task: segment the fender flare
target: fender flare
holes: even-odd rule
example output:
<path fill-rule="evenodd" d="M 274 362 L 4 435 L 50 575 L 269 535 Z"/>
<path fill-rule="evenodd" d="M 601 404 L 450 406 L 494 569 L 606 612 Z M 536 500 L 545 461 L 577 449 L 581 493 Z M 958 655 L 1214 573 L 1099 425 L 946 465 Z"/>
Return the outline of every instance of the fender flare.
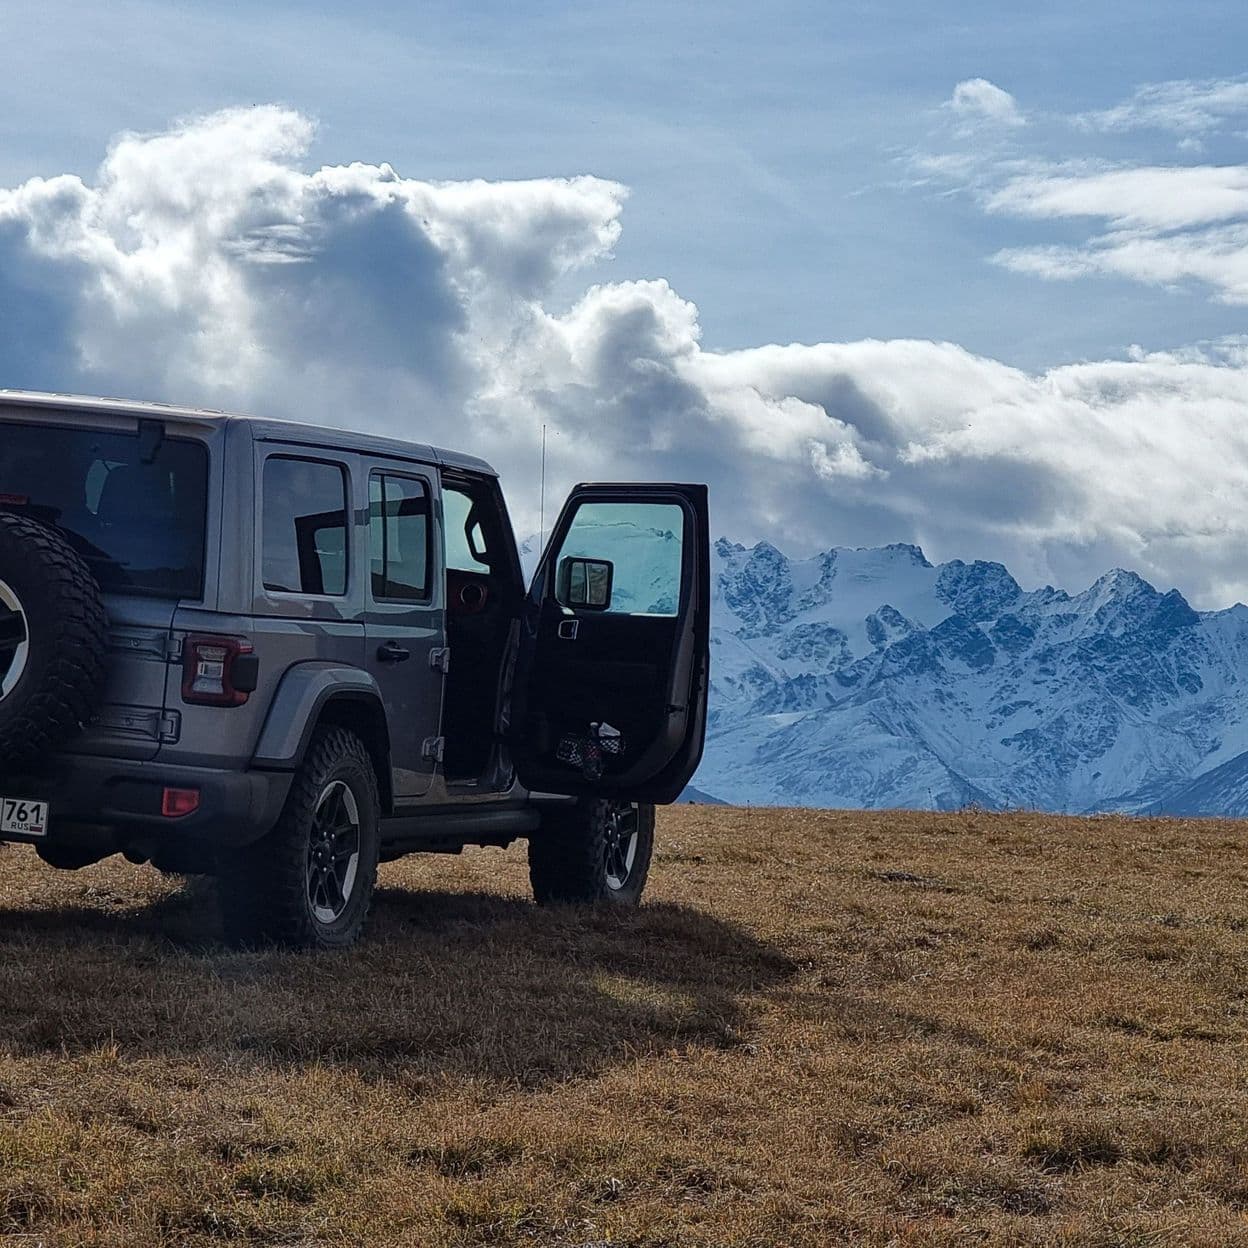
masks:
<path fill-rule="evenodd" d="M 300 766 L 322 712 L 330 702 L 347 701 L 370 703 L 385 724 L 384 705 L 379 688 L 373 676 L 359 668 L 315 660 L 292 665 L 282 676 L 267 713 L 252 760 L 253 768 L 291 770 Z"/>

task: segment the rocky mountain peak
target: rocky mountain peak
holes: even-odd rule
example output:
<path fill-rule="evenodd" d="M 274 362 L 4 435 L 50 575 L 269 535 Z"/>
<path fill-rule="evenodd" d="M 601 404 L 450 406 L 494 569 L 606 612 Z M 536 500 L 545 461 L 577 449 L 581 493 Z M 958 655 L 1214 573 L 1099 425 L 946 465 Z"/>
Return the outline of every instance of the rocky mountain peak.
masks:
<path fill-rule="evenodd" d="M 935 593 L 956 612 L 972 620 L 993 620 L 1016 602 L 1022 594 L 1021 588 L 1005 567 L 1000 563 L 977 560 L 969 564 L 959 560 L 954 560 L 941 566 Z"/>
<path fill-rule="evenodd" d="M 789 560 L 770 542 L 760 542 L 750 549 L 720 541 L 715 547 L 721 566 L 715 581 L 715 591 L 725 607 L 738 621 L 742 636 L 762 636 L 792 619 L 793 585 Z"/>
<path fill-rule="evenodd" d="M 906 543 L 891 543 L 876 549 L 881 553 L 923 568 L 929 568 L 933 566 L 927 559 L 921 548 L 917 545 Z"/>
<path fill-rule="evenodd" d="M 1096 630 L 1117 637 L 1129 631 L 1186 628 L 1198 622 L 1200 618 L 1177 589 L 1162 593 L 1136 573 L 1116 567 L 1099 578 L 1088 590 L 1072 599 Z"/>

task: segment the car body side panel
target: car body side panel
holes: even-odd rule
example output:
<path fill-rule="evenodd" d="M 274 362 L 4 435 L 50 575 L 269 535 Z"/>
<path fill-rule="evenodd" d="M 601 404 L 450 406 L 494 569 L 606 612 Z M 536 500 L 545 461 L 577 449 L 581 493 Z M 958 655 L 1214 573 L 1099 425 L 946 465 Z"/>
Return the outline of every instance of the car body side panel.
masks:
<path fill-rule="evenodd" d="M 218 610 L 226 614 L 246 615 L 253 609 L 255 593 L 255 530 L 258 525 L 259 496 L 255 473 L 255 450 L 251 421 L 232 420 L 226 423 L 222 455 L 221 492 L 221 514 L 229 520 L 215 531 L 210 530 L 210 543 L 215 543 L 217 554 L 216 598 L 208 601 Z"/>

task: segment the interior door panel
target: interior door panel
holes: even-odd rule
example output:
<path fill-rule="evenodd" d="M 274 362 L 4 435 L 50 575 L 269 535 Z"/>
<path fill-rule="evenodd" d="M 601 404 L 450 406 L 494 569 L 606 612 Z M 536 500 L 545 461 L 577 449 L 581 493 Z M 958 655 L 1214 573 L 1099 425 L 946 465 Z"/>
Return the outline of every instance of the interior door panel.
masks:
<path fill-rule="evenodd" d="M 709 674 L 709 549 L 704 485 L 580 485 L 572 494 L 553 533 L 526 604 L 517 674 L 513 750 L 521 780 L 531 789 L 578 794 L 601 794 L 642 801 L 667 802 L 679 795 L 701 758 Z M 612 599 L 606 607 L 573 606 L 559 601 L 557 566 L 568 555 L 611 562 Z M 608 725 L 611 748 L 596 752 L 597 776 L 580 763 L 584 741 L 596 741 Z"/>

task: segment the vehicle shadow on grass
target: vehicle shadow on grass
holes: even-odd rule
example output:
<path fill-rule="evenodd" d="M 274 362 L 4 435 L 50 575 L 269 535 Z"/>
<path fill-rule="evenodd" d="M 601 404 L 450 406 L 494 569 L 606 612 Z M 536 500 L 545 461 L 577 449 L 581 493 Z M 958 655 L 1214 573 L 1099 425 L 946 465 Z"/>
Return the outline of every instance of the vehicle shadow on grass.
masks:
<path fill-rule="evenodd" d="M 526 899 L 483 892 L 379 890 L 369 939 L 344 954 L 305 954 L 265 950 L 237 952 L 204 942 L 217 929 L 211 884 L 196 881 L 185 890 L 135 904 L 116 899 L 47 907 L 0 905 L 0 1051 L 23 1054 L 81 1052 L 112 1044 L 127 1056 L 241 1057 L 284 1064 L 327 1063 L 354 1067 L 367 1077 L 457 1075 L 536 1085 L 598 1071 L 641 1055 L 678 1049 L 726 1049 L 748 1042 L 763 995 L 795 974 L 792 960 L 740 927 L 690 907 L 656 903 L 628 912 L 572 907 L 538 908 Z"/>

